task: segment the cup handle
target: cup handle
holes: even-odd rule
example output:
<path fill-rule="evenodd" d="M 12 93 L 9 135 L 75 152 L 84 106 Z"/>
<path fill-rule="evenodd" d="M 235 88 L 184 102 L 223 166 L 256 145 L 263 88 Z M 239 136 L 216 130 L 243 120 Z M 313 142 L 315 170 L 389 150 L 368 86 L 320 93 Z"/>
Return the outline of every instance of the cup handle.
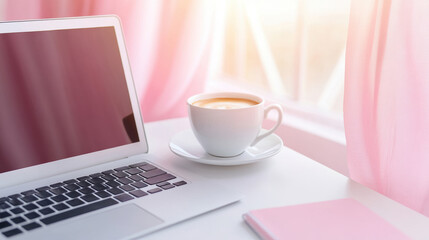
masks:
<path fill-rule="evenodd" d="M 264 119 L 266 119 L 268 115 L 268 113 L 272 110 L 276 110 L 278 113 L 278 117 L 277 122 L 273 128 L 272 128 L 267 132 L 258 136 L 253 142 L 250 146 L 254 146 L 256 144 L 261 140 L 271 134 L 279 127 L 282 122 L 283 116 L 283 111 L 282 107 L 278 104 L 274 104 L 267 106 L 264 110 Z"/>

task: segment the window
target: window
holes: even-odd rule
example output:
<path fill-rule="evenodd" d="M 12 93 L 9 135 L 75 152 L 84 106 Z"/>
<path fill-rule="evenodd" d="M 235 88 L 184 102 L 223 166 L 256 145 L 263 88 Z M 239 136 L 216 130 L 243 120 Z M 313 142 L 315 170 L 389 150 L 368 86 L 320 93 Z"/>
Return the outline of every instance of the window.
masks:
<path fill-rule="evenodd" d="M 268 93 L 278 99 L 282 99 L 315 109 L 322 109 L 339 116 L 342 116 L 343 85 L 344 81 L 345 47 L 347 31 L 350 0 L 233 0 L 226 1 L 223 28 L 222 45 L 219 49 L 219 65 L 216 72 L 215 81 L 221 80 L 253 87 Z"/>

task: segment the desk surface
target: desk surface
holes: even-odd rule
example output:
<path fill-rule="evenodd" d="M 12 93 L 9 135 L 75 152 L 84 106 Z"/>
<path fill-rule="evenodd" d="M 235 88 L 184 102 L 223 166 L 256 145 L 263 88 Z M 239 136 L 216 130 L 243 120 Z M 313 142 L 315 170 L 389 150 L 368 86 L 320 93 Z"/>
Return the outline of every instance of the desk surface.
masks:
<path fill-rule="evenodd" d="M 422 215 L 376 192 L 361 185 L 338 173 L 286 147 L 276 156 L 253 164 L 238 166 L 213 166 L 192 162 L 174 155 L 169 149 L 169 140 L 175 134 L 190 127 L 187 118 L 181 118 L 149 123 L 145 125 L 149 146 L 149 152 L 157 157 L 157 161 L 173 171 L 177 169 L 183 172 L 192 172 L 213 180 L 245 196 L 240 202 L 228 206 L 183 222 L 149 235 L 144 239 L 258 239 L 242 219 L 242 215 L 249 210 L 345 198 L 351 198 L 355 199 L 375 212 L 413 239 L 429 239 L 429 218 Z"/>

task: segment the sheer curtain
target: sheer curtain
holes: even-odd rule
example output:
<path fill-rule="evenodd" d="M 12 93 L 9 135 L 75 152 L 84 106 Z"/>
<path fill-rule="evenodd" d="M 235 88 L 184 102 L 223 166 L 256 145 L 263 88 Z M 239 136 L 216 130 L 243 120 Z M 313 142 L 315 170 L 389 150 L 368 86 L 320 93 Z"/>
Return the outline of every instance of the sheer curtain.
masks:
<path fill-rule="evenodd" d="M 210 55 L 212 46 L 216 14 L 219 5 L 218 1 L 202 0 L 185 0 L 181 1 L 155 0 L 37 0 L 30 1 L 23 0 L 5 0 L 5 20 L 15 20 L 49 18 L 112 14 L 117 15 L 121 18 L 133 74 L 142 108 L 143 117 L 146 122 L 168 118 L 186 116 L 186 107 L 185 102 L 188 97 L 204 90 L 206 80 L 209 76 Z"/>
<path fill-rule="evenodd" d="M 378 191 L 395 200 L 428 216 L 429 214 L 429 29 L 427 24 L 429 20 L 429 2 L 416 0 L 356 0 L 352 2 L 346 58 L 346 72 L 344 112 L 349 167 L 351 178 Z"/>

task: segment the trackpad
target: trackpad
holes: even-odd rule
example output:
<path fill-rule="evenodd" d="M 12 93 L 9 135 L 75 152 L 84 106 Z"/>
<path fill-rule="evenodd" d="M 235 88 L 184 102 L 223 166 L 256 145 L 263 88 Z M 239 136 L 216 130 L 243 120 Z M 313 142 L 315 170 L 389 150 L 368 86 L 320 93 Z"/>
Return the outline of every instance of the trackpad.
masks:
<path fill-rule="evenodd" d="M 108 211 L 96 214 L 68 224 L 64 224 L 56 226 L 52 225 L 50 236 L 59 234 L 58 236 L 62 239 L 121 239 L 136 233 L 163 223 L 163 221 L 147 211 L 134 204 L 130 204 Z"/>

